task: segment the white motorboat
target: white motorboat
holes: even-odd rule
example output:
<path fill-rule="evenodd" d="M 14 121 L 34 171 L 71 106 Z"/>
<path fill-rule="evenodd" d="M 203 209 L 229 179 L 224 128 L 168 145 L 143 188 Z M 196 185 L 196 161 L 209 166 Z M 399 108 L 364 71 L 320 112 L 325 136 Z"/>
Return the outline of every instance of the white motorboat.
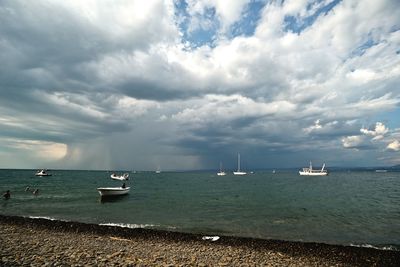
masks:
<path fill-rule="evenodd" d="M 299 171 L 299 174 L 303 176 L 324 176 L 328 175 L 328 171 L 325 168 L 325 162 L 323 165 L 321 169 L 313 169 L 312 164 L 312 162 L 310 162 L 310 164 L 309 168 L 303 168 L 303 169 Z"/>
<path fill-rule="evenodd" d="M 125 180 L 129 180 L 129 173 L 125 173 L 122 175 L 117 175 L 114 173 L 110 175 L 111 179 L 123 181 Z"/>
<path fill-rule="evenodd" d="M 97 189 L 99 193 L 102 197 L 109 196 L 116 196 L 128 194 L 130 190 L 130 187 L 99 187 Z"/>
<path fill-rule="evenodd" d="M 226 174 L 227 173 L 223 171 L 222 168 L 222 162 L 220 162 L 220 170 L 217 174 L 217 176 L 225 176 Z"/>
<path fill-rule="evenodd" d="M 246 175 L 247 173 L 240 170 L 240 155 L 238 152 L 238 170 L 233 172 L 234 175 Z"/>
<path fill-rule="evenodd" d="M 35 174 L 35 176 L 52 176 L 52 174 L 48 173 L 46 169 L 40 169 L 42 170 L 38 170 Z"/>

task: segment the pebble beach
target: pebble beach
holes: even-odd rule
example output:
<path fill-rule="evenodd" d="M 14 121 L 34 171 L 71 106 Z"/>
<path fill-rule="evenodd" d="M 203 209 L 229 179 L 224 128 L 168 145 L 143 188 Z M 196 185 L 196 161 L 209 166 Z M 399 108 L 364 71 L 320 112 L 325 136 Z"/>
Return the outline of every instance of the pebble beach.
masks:
<path fill-rule="evenodd" d="M 202 235 L 189 234 L 142 229 L 135 229 L 71 222 L 57 221 L 0 215 L 0 266 L 7 266 L 400 266 L 400 251 L 330 245 L 314 243 L 288 242 L 283 241 L 230 237 L 222 237 L 214 242 L 202 239 Z"/>

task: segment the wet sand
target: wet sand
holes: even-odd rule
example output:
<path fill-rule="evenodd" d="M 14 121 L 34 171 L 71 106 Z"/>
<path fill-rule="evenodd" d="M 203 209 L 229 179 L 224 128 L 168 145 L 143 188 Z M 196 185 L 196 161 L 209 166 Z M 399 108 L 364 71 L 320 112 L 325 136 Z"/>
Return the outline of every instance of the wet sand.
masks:
<path fill-rule="evenodd" d="M 38 266 L 400 266 L 400 251 L 380 250 L 369 248 L 350 247 L 313 243 L 292 242 L 246 238 L 222 237 L 214 242 L 202 240 L 201 235 L 170 232 L 144 229 L 135 229 L 70 222 L 57 221 L 0 215 L 0 266 L 19 266 L 23 265 Z"/>

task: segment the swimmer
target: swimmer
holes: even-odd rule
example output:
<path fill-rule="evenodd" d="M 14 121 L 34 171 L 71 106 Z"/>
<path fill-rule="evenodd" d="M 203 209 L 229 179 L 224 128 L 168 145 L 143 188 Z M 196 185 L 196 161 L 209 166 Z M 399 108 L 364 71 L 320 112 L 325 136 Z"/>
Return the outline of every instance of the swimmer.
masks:
<path fill-rule="evenodd" d="M 4 199 L 8 200 L 11 196 L 10 192 L 8 189 L 3 195 Z"/>

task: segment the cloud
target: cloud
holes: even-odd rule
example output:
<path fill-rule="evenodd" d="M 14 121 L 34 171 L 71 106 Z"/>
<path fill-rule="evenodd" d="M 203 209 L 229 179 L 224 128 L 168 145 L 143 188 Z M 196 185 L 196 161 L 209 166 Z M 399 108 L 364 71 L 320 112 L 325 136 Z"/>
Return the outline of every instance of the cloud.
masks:
<path fill-rule="evenodd" d="M 216 18 L 221 25 L 221 30 L 223 33 L 227 31 L 232 24 L 236 21 L 240 19 L 240 16 L 246 4 L 250 2 L 249 0 L 243 0 L 235 1 L 228 3 L 222 0 L 214 1 L 205 0 L 197 1 L 193 1 L 189 0 L 187 3 L 187 11 L 190 16 L 191 20 L 189 28 L 189 31 L 194 31 L 199 28 L 206 30 L 210 28 L 210 23 L 216 23 L 211 21 L 212 17 L 206 17 L 210 15 L 209 11 L 214 10 Z"/>
<path fill-rule="evenodd" d="M 359 149 L 366 149 L 371 148 L 370 144 L 369 144 L 367 139 L 363 136 L 359 136 L 349 136 L 345 137 L 342 139 L 342 143 L 344 148 Z"/>
<path fill-rule="evenodd" d="M 377 159 L 388 164 L 399 164 L 399 159 L 397 154 L 392 152 L 400 151 L 400 143 L 398 139 L 400 135 L 399 129 L 391 129 L 389 128 L 381 122 L 376 122 L 372 127 L 366 128 L 362 127 L 360 130 L 361 135 L 347 136 L 342 138 L 342 144 L 345 149 L 351 149 L 359 151 L 362 150 L 375 151 Z"/>
<path fill-rule="evenodd" d="M 136 158 L 145 167 L 154 168 L 155 162 L 168 161 L 172 168 L 179 168 L 179 158 L 191 158 L 187 165 L 205 167 L 211 162 L 240 150 L 257 157 L 259 166 L 263 166 L 261 158 L 269 158 L 269 164 L 281 164 L 273 155 L 294 160 L 283 164 L 292 165 L 310 156 L 309 147 L 314 148 L 312 154 L 324 156 L 330 150 L 332 160 L 348 154 L 349 161 L 378 162 L 376 155 L 352 154 L 353 148 L 383 153 L 396 147 L 396 121 L 379 122 L 365 129 L 362 125 L 382 119 L 390 112 L 397 114 L 400 103 L 398 88 L 400 81 L 400 30 L 400 11 L 398 1 L 291 1 L 277 2 L 237 1 L 228 4 L 223 1 L 120 1 L 85 1 L 38 1 L 33 4 L 20 1 L 7 1 L 0 4 L 0 96 L 0 147 L 10 149 L 6 138 L 25 142 L 46 142 L 66 145 L 67 152 L 63 162 L 69 166 L 128 166 L 135 164 L 125 158 Z M 143 159 L 139 159 L 144 150 L 152 151 Z M 123 140 L 134 145 L 115 145 Z M 22 155 L 16 150 L 6 155 Z M 167 161 L 167 151 L 175 160 Z M 258 18 L 250 21 L 249 14 L 254 14 Z M 114 151 L 113 146 L 125 152 Z"/>
<path fill-rule="evenodd" d="M 372 136 L 373 137 L 372 140 L 378 140 L 383 139 L 385 134 L 388 133 L 389 129 L 382 123 L 381 122 L 377 122 L 374 129 L 373 130 L 369 130 L 364 128 L 360 129 L 360 132 L 368 136 Z"/>
<path fill-rule="evenodd" d="M 386 148 L 391 151 L 400 151 L 400 142 L 398 140 L 394 140 L 394 141 L 388 144 Z"/>

